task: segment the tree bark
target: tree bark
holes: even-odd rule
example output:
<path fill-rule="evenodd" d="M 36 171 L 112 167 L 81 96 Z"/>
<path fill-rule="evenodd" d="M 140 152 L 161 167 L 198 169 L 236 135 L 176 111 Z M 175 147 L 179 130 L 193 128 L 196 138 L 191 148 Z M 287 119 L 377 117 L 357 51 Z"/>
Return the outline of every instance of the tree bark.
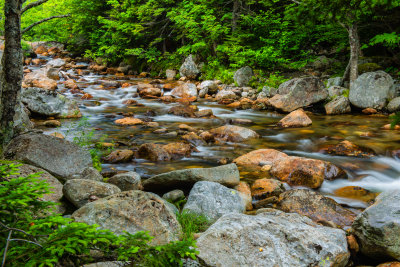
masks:
<path fill-rule="evenodd" d="M 21 33 L 23 34 L 25 33 L 34 27 L 40 24 L 56 18 L 63 18 L 68 17 L 71 15 L 69 14 L 65 15 L 52 16 L 44 19 L 43 19 L 34 23 L 27 27 L 23 29 Z"/>
<path fill-rule="evenodd" d="M 237 27 L 238 14 L 239 4 L 239 0 L 233 0 L 233 4 L 232 17 L 232 32 L 235 32 Z"/>
<path fill-rule="evenodd" d="M 38 0 L 36 1 L 31 3 L 27 5 L 22 9 L 21 14 L 21 15 L 28 10 L 32 8 L 40 5 L 49 1 L 50 0 Z M 26 1 L 21 1 L 24 2 Z"/>
<path fill-rule="evenodd" d="M 7 0 L 4 5 L 5 23 L 4 27 L 5 29 L 5 46 L 2 61 L 2 68 L 0 71 L 0 130 L 1 134 L 0 139 L 0 146 L 4 146 L 14 135 L 13 126 L 14 117 L 16 110 L 20 106 L 19 99 L 19 95 L 21 88 L 23 76 L 21 37 L 21 16 L 22 0 Z"/>
<path fill-rule="evenodd" d="M 350 87 L 353 82 L 358 78 L 358 63 L 360 47 L 360 44 L 358 32 L 358 28 L 356 23 L 353 23 L 348 29 L 349 36 L 350 52 L 350 62 L 349 60 L 350 68 Z"/>

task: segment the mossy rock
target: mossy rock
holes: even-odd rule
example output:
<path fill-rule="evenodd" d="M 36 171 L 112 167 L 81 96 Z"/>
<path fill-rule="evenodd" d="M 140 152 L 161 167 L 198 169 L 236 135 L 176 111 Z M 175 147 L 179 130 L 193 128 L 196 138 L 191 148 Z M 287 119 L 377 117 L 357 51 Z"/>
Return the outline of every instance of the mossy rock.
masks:
<path fill-rule="evenodd" d="M 359 74 L 362 74 L 368 72 L 372 72 L 384 69 L 379 65 L 375 63 L 363 63 L 358 66 L 359 72 Z"/>

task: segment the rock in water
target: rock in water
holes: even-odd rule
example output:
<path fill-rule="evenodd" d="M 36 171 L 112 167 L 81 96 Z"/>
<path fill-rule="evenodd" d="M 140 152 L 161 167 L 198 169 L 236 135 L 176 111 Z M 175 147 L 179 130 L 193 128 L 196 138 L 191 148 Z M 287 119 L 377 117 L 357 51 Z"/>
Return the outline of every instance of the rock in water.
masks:
<path fill-rule="evenodd" d="M 335 115 L 349 113 L 351 112 L 351 108 L 349 98 L 348 98 L 344 96 L 339 96 L 325 105 L 325 107 L 326 113 L 329 115 Z"/>
<path fill-rule="evenodd" d="M 228 213 L 243 213 L 246 209 L 246 204 L 243 200 L 238 191 L 226 187 L 218 183 L 212 182 L 208 182 L 204 181 L 202 182 L 197 182 L 194 186 L 190 192 L 187 202 L 185 205 L 183 210 L 206 216 L 209 220 L 214 221 L 224 215 Z"/>
<path fill-rule="evenodd" d="M 240 176 L 239 171 L 236 164 L 229 164 L 211 168 L 196 168 L 180 170 L 170 172 L 157 175 L 150 178 L 144 181 L 143 185 L 146 191 L 157 191 L 167 192 L 172 189 L 189 189 L 196 183 L 202 181 L 207 181 L 219 183 L 225 186 L 229 187 L 233 187 L 239 184 L 240 180 Z"/>
<path fill-rule="evenodd" d="M 79 222 L 83 222 L 89 224 L 97 224 L 102 229 L 108 229 L 117 234 L 122 234 L 125 230 L 129 233 L 133 234 L 139 231 L 149 231 L 150 235 L 156 237 L 150 242 L 154 245 L 159 245 L 168 243 L 172 241 L 177 241 L 181 233 L 181 227 L 173 210 L 167 205 L 165 200 L 154 194 L 141 191 L 128 191 L 110 196 L 87 204 L 72 214 L 72 218 Z"/>
<path fill-rule="evenodd" d="M 367 256 L 376 259 L 393 259 L 400 260 L 400 190 L 382 192 L 377 198 L 375 204 L 371 206 L 358 216 L 354 222 L 352 227 L 356 236 L 357 236 L 360 244 L 360 248 L 362 253 Z"/>
<path fill-rule="evenodd" d="M 220 138 L 226 141 L 231 142 L 240 142 L 247 141 L 247 140 L 259 138 L 259 135 L 254 131 L 250 129 L 238 126 L 230 125 L 227 125 L 212 129 L 209 132 L 217 138 Z"/>
<path fill-rule="evenodd" d="M 236 71 L 234 75 L 234 80 L 237 85 L 241 87 L 246 86 L 248 85 L 250 81 L 253 76 L 254 75 L 252 69 L 248 66 L 246 66 Z"/>
<path fill-rule="evenodd" d="M 35 166 L 44 169 L 60 179 L 66 180 L 72 175 L 81 173 L 88 167 L 93 166 L 92 159 L 89 152 L 74 144 L 66 140 L 51 136 L 35 133 L 27 133 L 19 136 L 13 139 L 8 145 L 4 151 L 4 154 L 7 159 L 19 160 Z"/>
<path fill-rule="evenodd" d="M 239 266 L 243 267 L 264 266 L 331 266 L 344 267 L 348 262 L 350 255 L 347 246 L 346 235 L 344 231 L 318 225 L 306 217 L 295 214 L 287 214 L 276 210 L 272 210 L 255 216 L 240 214 L 228 214 L 221 218 L 199 237 L 197 244 L 199 253 L 198 257 L 210 266 Z"/>
<path fill-rule="evenodd" d="M 387 101 L 393 93 L 392 90 L 394 90 L 394 81 L 390 75 L 383 71 L 379 71 L 375 72 L 371 72 L 365 73 L 359 76 L 353 84 L 350 90 L 349 98 L 351 103 L 355 106 L 359 108 L 372 108 L 380 110 L 385 107 Z"/>
<path fill-rule="evenodd" d="M 400 110 L 400 97 L 395 97 L 397 98 L 392 99 L 389 103 L 387 107 L 388 111 L 391 112 L 395 112 Z"/>
<path fill-rule="evenodd" d="M 193 96 L 197 97 L 198 94 L 196 85 L 192 83 L 186 83 L 177 87 L 172 90 L 171 95 L 177 97 L 189 97 Z"/>
<path fill-rule="evenodd" d="M 185 60 L 185 61 L 180 68 L 180 76 L 182 77 L 186 77 L 189 79 L 196 79 L 200 72 L 194 60 L 192 55 L 189 55 Z"/>
<path fill-rule="evenodd" d="M 297 110 L 292 112 L 279 121 L 278 124 L 279 127 L 287 128 L 292 127 L 304 127 L 308 126 L 312 124 L 312 120 L 306 114 L 303 109 L 299 109 Z"/>

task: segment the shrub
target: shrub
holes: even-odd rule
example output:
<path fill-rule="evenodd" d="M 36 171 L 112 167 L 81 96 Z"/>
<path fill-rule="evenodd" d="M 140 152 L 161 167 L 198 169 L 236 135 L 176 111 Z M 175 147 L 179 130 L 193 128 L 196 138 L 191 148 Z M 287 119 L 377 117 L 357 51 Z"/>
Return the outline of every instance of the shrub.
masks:
<path fill-rule="evenodd" d="M 204 215 L 200 215 L 195 213 L 186 211 L 182 211 L 182 212 L 177 214 L 177 218 L 180 223 L 182 227 L 183 234 L 182 236 L 182 240 L 184 240 L 189 241 L 194 239 L 193 233 L 194 234 L 195 233 L 204 232 L 210 225 L 211 224 L 209 220 Z"/>

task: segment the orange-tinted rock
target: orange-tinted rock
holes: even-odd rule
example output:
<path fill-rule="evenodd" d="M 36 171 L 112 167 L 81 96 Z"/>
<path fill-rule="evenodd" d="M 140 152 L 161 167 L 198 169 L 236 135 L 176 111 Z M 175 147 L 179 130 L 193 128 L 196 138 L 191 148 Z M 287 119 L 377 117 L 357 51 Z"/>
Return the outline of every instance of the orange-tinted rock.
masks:
<path fill-rule="evenodd" d="M 325 152 L 331 154 L 342 156 L 364 157 L 366 158 L 375 156 L 375 154 L 371 149 L 360 147 L 350 142 L 350 141 L 345 140 L 334 146 L 328 146 L 327 148 L 323 148 L 320 152 Z"/>
<path fill-rule="evenodd" d="M 57 120 L 49 120 L 47 121 L 46 121 L 42 124 L 46 127 L 52 128 L 57 127 L 61 127 L 61 122 Z"/>
<path fill-rule="evenodd" d="M 195 116 L 201 118 L 207 117 L 211 117 L 213 116 L 213 112 L 212 109 L 205 109 L 195 112 Z"/>
<path fill-rule="evenodd" d="M 181 124 L 178 126 L 179 130 L 181 130 L 191 132 L 195 132 L 196 130 L 195 128 L 190 126 L 186 124 Z"/>
<path fill-rule="evenodd" d="M 104 65 L 91 65 L 89 68 L 94 71 L 97 72 L 103 72 L 108 68 Z"/>
<path fill-rule="evenodd" d="M 194 145 L 195 146 L 197 146 L 205 144 L 205 141 L 199 136 L 194 132 L 190 132 L 182 136 L 182 139 Z"/>
<path fill-rule="evenodd" d="M 121 163 L 128 162 L 132 160 L 134 156 L 134 152 L 130 150 L 118 150 L 111 152 L 109 155 L 104 158 L 104 161 L 110 163 Z"/>
<path fill-rule="evenodd" d="M 64 139 L 65 138 L 63 134 L 56 132 L 55 132 L 49 135 L 62 139 Z"/>
<path fill-rule="evenodd" d="M 381 264 L 377 265 L 377 267 L 400 267 L 400 262 L 388 262 Z"/>
<path fill-rule="evenodd" d="M 251 210 L 253 209 L 252 202 L 251 192 L 250 187 L 246 182 L 239 182 L 239 184 L 233 188 L 238 191 L 243 201 L 245 202 L 246 206 L 246 210 L 250 211 Z"/>
<path fill-rule="evenodd" d="M 260 149 L 258 150 L 252 151 L 237 158 L 234 161 L 237 165 L 247 167 L 253 168 L 260 169 L 265 165 L 269 165 L 271 166 L 277 161 L 282 160 L 290 156 L 287 155 L 277 150 L 271 149 Z"/>
<path fill-rule="evenodd" d="M 47 52 L 47 48 L 44 46 L 40 46 L 36 48 L 34 52 L 37 54 L 42 54 L 46 52 Z"/>
<path fill-rule="evenodd" d="M 247 98 L 242 98 L 240 101 L 240 109 L 246 110 L 244 109 L 250 109 L 254 103 L 255 102 Z"/>
<path fill-rule="evenodd" d="M 215 141 L 215 139 L 214 134 L 213 136 L 210 132 L 206 131 L 204 132 L 203 132 L 199 135 L 205 142 L 210 143 Z"/>
<path fill-rule="evenodd" d="M 146 72 L 141 72 L 138 76 L 138 77 L 143 78 L 144 78 L 150 75 Z"/>
<path fill-rule="evenodd" d="M 359 249 L 359 246 L 357 241 L 354 235 L 349 235 L 348 237 L 347 235 L 347 240 L 348 246 L 351 251 L 355 253 L 358 253 Z"/>
<path fill-rule="evenodd" d="M 377 196 L 377 194 L 369 191 L 363 188 L 356 186 L 348 186 L 335 190 L 334 194 L 337 196 L 341 197 L 354 199 L 366 202 L 370 202 L 374 201 Z"/>
<path fill-rule="evenodd" d="M 251 195 L 256 199 L 263 199 L 268 198 L 274 196 L 278 196 L 285 191 L 285 189 L 283 183 L 277 180 L 273 179 L 272 179 L 262 178 L 264 179 L 259 179 L 255 181 L 251 187 Z"/>
<path fill-rule="evenodd" d="M 128 118 L 119 119 L 115 121 L 116 124 L 132 126 L 134 125 L 138 125 L 143 124 L 143 121 L 139 119 L 130 117 L 126 117 Z"/>
<path fill-rule="evenodd" d="M 254 131 L 250 129 L 238 126 L 230 125 L 227 125 L 212 129 L 209 132 L 215 136 L 215 137 L 223 140 L 229 142 L 240 142 L 247 141 L 247 140 L 259 138 L 259 135 Z"/>
<path fill-rule="evenodd" d="M 175 116 L 191 117 L 195 117 L 195 113 L 197 110 L 192 106 L 185 105 L 181 105 L 179 106 L 175 106 L 171 108 L 170 109 L 168 112 L 170 114 L 177 115 Z"/>
<path fill-rule="evenodd" d="M 147 97 L 157 97 L 161 96 L 162 92 L 161 89 L 153 87 L 147 87 L 149 88 L 145 88 L 139 91 L 139 95 L 144 98 Z"/>
<path fill-rule="evenodd" d="M 36 87 L 41 88 L 52 91 L 56 90 L 58 86 L 56 81 L 47 77 L 47 75 L 44 71 L 40 70 L 29 73 L 27 73 L 24 78 L 24 83 L 29 87 Z"/>
<path fill-rule="evenodd" d="M 377 110 L 373 108 L 365 108 L 367 109 L 363 109 L 362 112 L 363 113 L 368 115 L 372 114 L 376 114 L 377 112 Z"/>
<path fill-rule="evenodd" d="M 393 127 L 392 128 L 390 124 L 387 124 L 382 127 L 384 130 L 400 130 L 400 125 L 396 125 Z"/>
<path fill-rule="evenodd" d="M 78 85 L 76 84 L 75 80 L 71 79 L 69 79 L 65 81 L 64 84 L 66 88 L 71 89 L 79 89 Z"/>
<path fill-rule="evenodd" d="M 190 145 L 186 143 L 169 143 L 171 144 L 164 145 L 163 148 L 167 151 L 173 161 L 174 160 L 179 159 L 185 157 L 190 157 L 192 149 Z"/>
<path fill-rule="evenodd" d="M 278 126 L 281 127 L 285 128 L 294 127 L 304 127 L 308 126 L 312 124 L 312 120 L 306 114 L 303 109 L 299 109 L 297 110 L 292 112 L 279 121 Z"/>
<path fill-rule="evenodd" d="M 159 144 L 148 143 L 146 144 L 141 145 L 138 152 L 139 152 L 140 157 L 148 159 L 152 161 L 169 161 L 171 158 L 169 154 L 164 148 L 163 146 Z"/>
<path fill-rule="evenodd" d="M 239 109 L 240 107 L 240 101 L 236 101 L 227 105 L 228 108 Z"/>
<path fill-rule="evenodd" d="M 128 100 L 123 101 L 123 104 L 128 105 L 137 105 L 138 103 L 136 100 L 130 99 Z"/>
<path fill-rule="evenodd" d="M 86 93 L 80 98 L 83 100 L 88 100 L 93 98 L 93 96 L 91 94 L 87 93 Z"/>
<path fill-rule="evenodd" d="M 253 102 L 252 108 L 256 110 L 264 110 L 268 109 L 272 107 L 270 103 L 269 102 L 269 98 L 260 98 Z"/>

